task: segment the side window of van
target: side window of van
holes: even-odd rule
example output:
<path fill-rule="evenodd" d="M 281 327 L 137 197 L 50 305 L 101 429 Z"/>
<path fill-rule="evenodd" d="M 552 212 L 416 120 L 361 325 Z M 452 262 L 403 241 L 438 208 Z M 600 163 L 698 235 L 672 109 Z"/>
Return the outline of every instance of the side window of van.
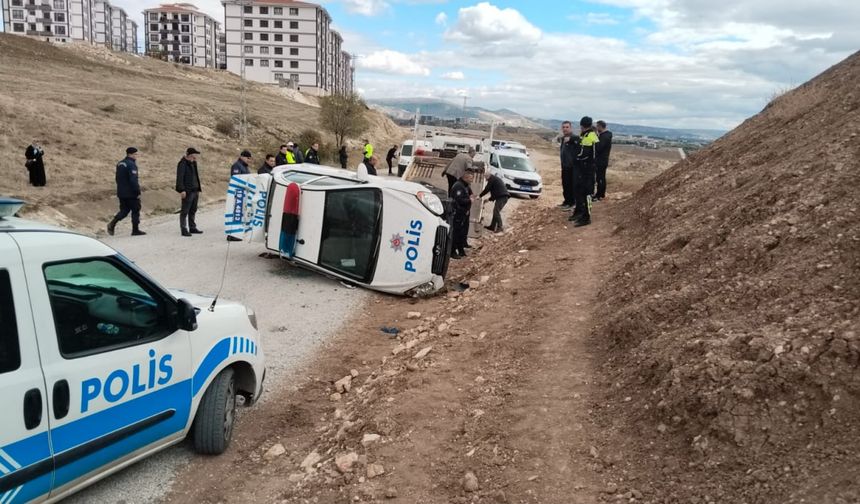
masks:
<path fill-rule="evenodd" d="M 103 258 L 97 258 L 45 265 L 44 271 L 61 354 L 67 358 L 74 358 L 150 342 L 164 337 L 172 332 L 169 326 L 166 303 L 148 291 L 146 287 L 134 279 L 112 262 Z"/>
<path fill-rule="evenodd" d="M 0 374 L 13 371 L 19 368 L 21 363 L 19 344 L 19 337 L 12 293 L 10 276 L 7 270 L 0 270 Z"/>

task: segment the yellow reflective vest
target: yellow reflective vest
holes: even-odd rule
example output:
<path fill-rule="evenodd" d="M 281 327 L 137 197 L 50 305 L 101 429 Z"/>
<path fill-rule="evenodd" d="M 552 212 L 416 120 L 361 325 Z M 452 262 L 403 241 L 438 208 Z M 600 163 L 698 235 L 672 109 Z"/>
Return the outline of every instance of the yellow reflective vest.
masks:
<path fill-rule="evenodd" d="M 365 159 L 370 159 L 373 155 L 374 150 L 372 144 L 369 143 L 365 145 L 364 150 L 365 151 L 364 155 Z"/>
<path fill-rule="evenodd" d="M 285 155 L 286 157 L 287 164 L 296 164 L 296 161 L 294 153 L 292 151 L 288 150 Z"/>

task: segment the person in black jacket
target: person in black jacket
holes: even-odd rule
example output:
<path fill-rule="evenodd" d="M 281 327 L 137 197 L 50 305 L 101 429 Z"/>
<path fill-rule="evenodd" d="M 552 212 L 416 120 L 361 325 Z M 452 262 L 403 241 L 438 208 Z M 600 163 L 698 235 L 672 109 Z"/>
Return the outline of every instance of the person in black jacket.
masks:
<path fill-rule="evenodd" d="M 267 154 L 264 162 L 258 169 L 256 174 L 271 174 L 272 170 L 276 165 L 275 156 L 271 154 Z"/>
<path fill-rule="evenodd" d="M 501 213 L 503 209 L 509 200 L 510 194 L 504 182 L 501 177 L 488 171 L 485 187 L 478 197 L 482 198 L 489 193 L 490 195 L 489 201 L 494 202 L 493 217 L 489 226 L 485 226 L 486 229 L 498 233 L 503 231 L 503 223 Z"/>
<path fill-rule="evenodd" d="M 575 203 L 574 182 L 574 173 L 576 161 L 576 156 L 579 150 L 579 137 L 573 133 L 572 123 L 569 121 L 562 122 L 562 136 L 560 148 L 561 176 L 563 195 L 563 202 L 558 206 L 564 209 L 568 209 L 573 207 Z"/>
<path fill-rule="evenodd" d="M 393 175 L 392 171 L 393 165 L 393 161 L 396 156 L 397 146 L 395 145 L 387 152 L 386 156 L 386 160 L 388 167 L 388 174 Z"/>
<path fill-rule="evenodd" d="M 347 169 L 348 163 L 348 157 L 347 149 L 345 145 L 340 146 L 339 155 L 339 159 L 342 169 Z"/>
<path fill-rule="evenodd" d="M 25 150 L 25 156 L 26 160 L 25 165 L 29 173 L 29 183 L 35 187 L 41 187 L 46 185 L 46 175 L 43 157 L 44 151 L 38 146 L 30 144 Z"/>
<path fill-rule="evenodd" d="M 107 225 L 107 231 L 109 235 L 114 236 L 116 224 L 131 213 L 132 227 L 132 236 L 147 235 L 139 228 L 141 204 L 140 198 L 141 192 L 139 181 L 139 172 L 136 162 L 139 150 L 134 147 L 127 147 L 126 152 L 126 157 L 116 165 L 116 184 L 120 210 Z"/>
<path fill-rule="evenodd" d="M 186 155 L 180 160 L 177 166 L 176 190 L 181 196 L 181 205 L 180 222 L 181 236 L 188 237 L 194 234 L 202 234 L 203 232 L 197 228 L 195 219 L 198 205 L 199 193 L 202 192 L 197 163 L 197 155 L 201 153 L 193 147 L 189 147 L 186 151 Z"/>
<path fill-rule="evenodd" d="M 462 176 L 452 187 L 451 197 L 453 208 L 452 251 L 451 257 L 454 259 L 459 259 L 466 256 L 466 249 L 468 245 L 469 217 L 472 203 L 475 198 L 470 186 L 474 179 L 473 171 L 469 168 Z"/>
<path fill-rule="evenodd" d="M 596 191 L 593 200 L 598 201 L 605 198 L 606 188 L 606 176 L 612 144 L 613 133 L 608 130 L 605 122 L 599 119 L 596 123 L 596 130 L 599 138 L 599 142 L 596 147 L 595 165 L 596 169 Z"/>
<path fill-rule="evenodd" d="M 320 146 L 319 142 L 314 142 L 310 148 L 305 151 L 304 160 L 305 163 L 317 164 L 318 165 L 320 164 L 319 151 Z"/>
<path fill-rule="evenodd" d="M 231 167 L 231 175 L 237 175 L 250 174 L 250 169 L 249 167 L 252 160 L 252 156 L 251 152 L 247 150 L 243 150 L 238 158 Z"/>

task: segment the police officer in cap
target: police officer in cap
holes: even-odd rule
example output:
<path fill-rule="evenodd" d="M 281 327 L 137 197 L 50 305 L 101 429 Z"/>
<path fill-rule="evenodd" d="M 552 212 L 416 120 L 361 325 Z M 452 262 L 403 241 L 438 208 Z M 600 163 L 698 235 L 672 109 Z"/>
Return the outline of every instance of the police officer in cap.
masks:
<path fill-rule="evenodd" d="M 132 225 L 132 236 L 147 235 L 139 228 L 141 204 L 140 198 L 141 192 L 139 181 L 139 173 L 136 161 L 139 150 L 134 147 L 127 147 L 126 152 L 126 157 L 116 165 L 116 177 L 117 195 L 119 202 L 120 210 L 107 225 L 107 231 L 109 235 L 114 236 L 116 224 L 131 213 Z"/>
<path fill-rule="evenodd" d="M 575 203 L 574 211 L 569 220 L 576 222 L 575 227 L 587 226 L 591 223 L 592 196 L 595 184 L 595 157 L 596 149 L 599 139 L 593 128 L 593 122 L 591 117 L 585 116 L 580 121 L 581 134 L 578 152 L 575 158 L 573 175 Z"/>

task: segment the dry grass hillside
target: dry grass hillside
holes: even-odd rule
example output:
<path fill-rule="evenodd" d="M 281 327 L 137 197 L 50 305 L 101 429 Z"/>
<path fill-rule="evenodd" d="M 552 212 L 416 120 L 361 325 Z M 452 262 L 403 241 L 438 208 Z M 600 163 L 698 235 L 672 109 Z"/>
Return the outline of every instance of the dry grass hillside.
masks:
<path fill-rule="evenodd" d="M 203 152 L 199 165 L 207 199 L 221 198 L 230 166 L 243 146 L 251 149 L 261 164 L 264 152 L 273 151 L 284 141 L 297 138 L 305 129 L 320 131 L 315 98 L 295 94 L 291 96 L 273 87 L 251 84 L 247 94 L 250 127 L 247 145 L 240 145 L 237 136 L 229 131 L 236 127 L 240 109 L 240 79 L 224 71 L 196 69 L 83 45 L 57 46 L 12 35 L 0 34 L 0 159 L 0 194 L 21 197 L 29 201 L 29 213 L 55 222 L 96 228 L 115 210 L 114 187 L 114 167 L 129 144 L 142 149 L 140 160 L 144 211 L 172 211 L 177 204 L 172 190 L 176 164 L 187 146 L 194 146 Z M 23 151 L 32 141 L 44 146 L 49 181 L 46 189 L 28 186 Z M 402 131 L 378 112 L 371 112 L 373 126 L 367 135 L 377 146 L 399 141 Z M 358 163 L 359 139 L 352 139 L 350 155 Z M 324 136 L 323 143 L 334 141 Z"/>
<path fill-rule="evenodd" d="M 860 52 L 807 83 L 773 101 L 768 107 L 704 150 L 694 154 L 650 182 L 622 206 L 617 218 L 623 222 L 618 232 L 629 245 L 611 280 L 601 291 L 604 322 L 594 341 L 605 346 L 605 363 L 622 405 L 607 414 L 608 422 L 626 416 L 643 457 L 653 461 L 653 483 L 664 502 L 860 502 L 860 457 L 855 449 L 860 431 L 860 238 Z"/>

